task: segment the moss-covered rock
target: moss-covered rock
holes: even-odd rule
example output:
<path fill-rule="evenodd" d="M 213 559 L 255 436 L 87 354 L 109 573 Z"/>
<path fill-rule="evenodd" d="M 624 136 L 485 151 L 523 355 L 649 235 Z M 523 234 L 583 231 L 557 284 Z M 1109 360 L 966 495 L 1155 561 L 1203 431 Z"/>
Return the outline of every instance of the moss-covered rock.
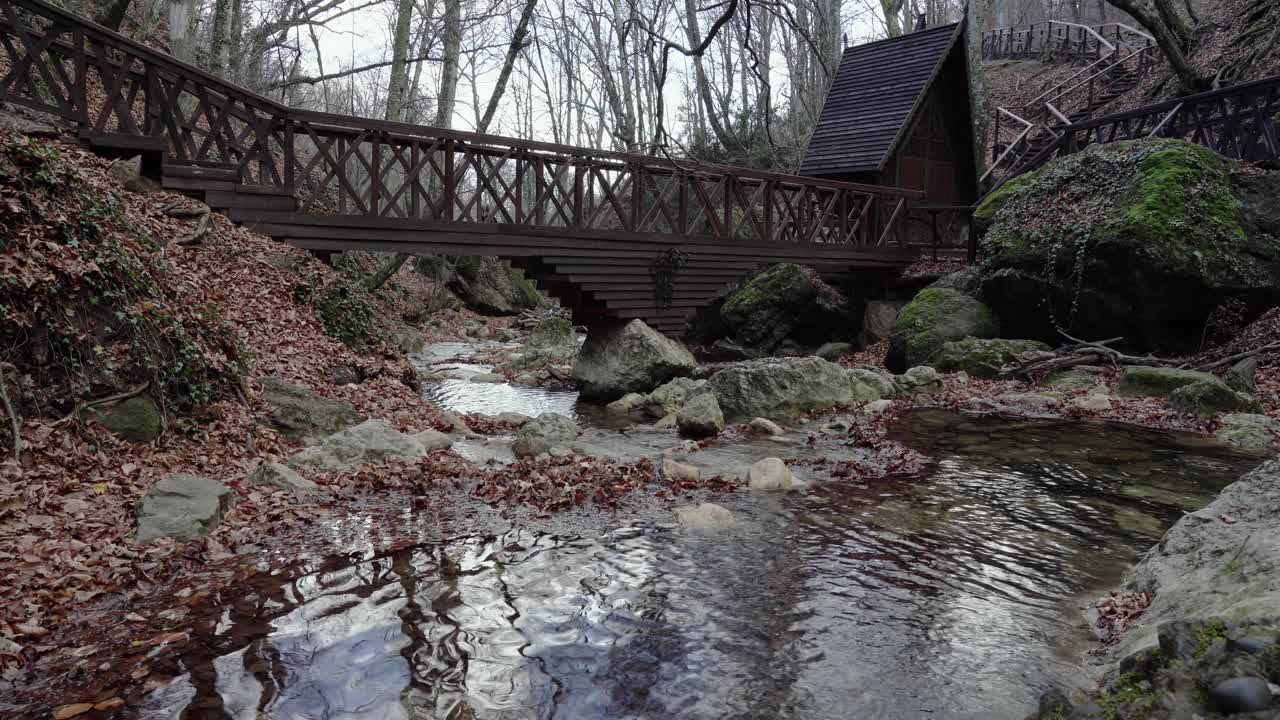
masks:
<path fill-rule="evenodd" d="M 478 312 L 497 315 L 511 315 L 541 306 L 545 301 L 533 283 L 524 276 L 523 271 L 512 268 L 499 257 L 457 257 L 453 270 L 454 274 L 448 286 L 467 306 Z"/>
<path fill-rule="evenodd" d="M 710 393 L 705 392 L 689 398 L 679 410 L 676 417 L 677 426 L 681 434 L 699 438 L 713 436 L 722 431 L 725 425 L 724 415 L 714 395 Z"/>
<path fill-rule="evenodd" d="M 327 334 L 359 352 L 364 352 L 389 336 L 385 318 L 371 295 L 360 283 L 349 279 L 340 279 L 331 283 L 314 296 L 313 301 Z"/>
<path fill-rule="evenodd" d="M 847 301 L 839 292 L 821 280 L 814 270 L 797 265 L 783 263 L 771 267 L 750 278 L 740 288 L 728 295 L 720 309 L 720 315 L 726 328 L 736 342 L 763 352 L 773 352 L 787 337 L 811 345 L 838 337 L 848 324 Z"/>
<path fill-rule="evenodd" d="M 163 423 L 160 410 L 153 399 L 145 395 L 139 395 L 104 407 L 96 408 L 93 412 L 94 418 L 111 431 L 132 442 L 149 442 L 159 437 L 163 429 Z"/>
<path fill-rule="evenodd" d="M 1097 145 L 1057 160 L 1002 187 L 979 207 L 978 215 L 992 223 L 985 240 L 990 251 L 979 272 L 983 296 L 1000 316 L 1006 332 L 1022 337 L 1051 339 L 1059 326 L 1080 337 L 1122 337 L 1140 349 L 1184 350 L 1200 340 L 1209 311 L 1228 298 L 1241 297 L 1253 308 L 1280 298 L 1280 240 L 1267 206 L 1280 202 L 1280 183 L 1261 183 L 1235 170 L 1237 165 L 1200 146 L 1177 140 L 1153 139 Z"/>
<path fill-rule="evenodd" d="M 996 378 L 1003 366 L 1016 360 L 1022 353 L 1030 351 L 1048 351 L 1050 347 L 1038 341 L 1028 340 L 971 337 L 956 341 L 946 342 L 934 356 L 933 367 L 944 372 L 965 372 L 974 377 L 990 379 Z"/>
<path fill-rule="evenodd" d="M 710 377 L 706 386 L 716 397 L 726 419 L 732 422 L 745 422 L 757 417 L 786 421 L 802 412 L 853 401 L 853 387 L 845 368 L 813 356 L 802 358 L 774 359 L 746 362 L 721 370 Z"/>
<path fill-rule="evenodd" d="M 402 353 L 407 354 L 420 353 L 424 348 L 426 343 L 424 335 L 418 329 L 408 325 L 396 325 L 391 328 L 389 335 L 391 341 Z"/>
<path fill-rule="evenodd" d="M 1221 417 L 1219 429 L 1215 432 L 1215 437 L 1224 442 L 1247 450 L 1261 452 L 1280 441 L 1280 421 L 1259 413 L 1231 413 Z"/>
<path fill-rule="evenodd" d="M 1169 395 L 1168 402 L 1169 407 L 1180 413 L 1208 418 L 1224 412 L 1235 412 L 1258 413 L 1263 409 L 1251 396 L 1233 390 L 1222 381 L 1215 377 L 1180 387 Z"/>
<path fill-rule="evenodd" d="M 928 364 L 945 343 L 970 337 L 991 338 L 999 334 L 1000 325 L 995 315 L 986 304 L 970 296 L 949 288 L 926 288 L 916 295 L 899 315 L 892 334 L 886 364 L 893 371 L 900 372 L 911 366 Z"/>
<path fill-rule="evenodd" d="M 263 398 L 271 410 L 271 423 L 280 433 L 294 442 L 307 443 L 316 442 L 328 436 L 361 422 L 362 417 L 354 407 L 344 402 L 320 396 L 305 388 L 289 383 L 281 378 L 272 376 L 262 379 Z"/>
<path fill-rule="evenodd" d="M 1159 397 L 1167 397 L 1176 390 L 1184 386 L 1203 381 L 1217 379 L 1212 374 L 1198 371 L 1161 367 L 1126 367 L 1122 372 L 1118 389 L 1120 394 L 1134 396 Z"/>
<path fill-rule="evenodd" d="M 572 323 L 568 319 L 560 317 L 548 317 L 538 322 L 530 333 L 528 342 L 531 346 L 541 348 L 549 348 L 576 343 L 576 337 Z"/>

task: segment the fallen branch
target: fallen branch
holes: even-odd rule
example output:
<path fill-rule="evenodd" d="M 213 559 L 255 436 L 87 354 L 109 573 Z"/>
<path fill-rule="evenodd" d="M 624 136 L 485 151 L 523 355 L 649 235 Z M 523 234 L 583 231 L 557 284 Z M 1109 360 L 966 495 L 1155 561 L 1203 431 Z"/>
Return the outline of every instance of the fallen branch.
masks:
<path fill-rule="evenodd" d="M 194 219 L 211 213 L 211 209 L 207 205 L 200 203 L 194 207 L 185 207 L 179 203 L 172 204 L 174 205 L 167 206 L 162 210 L 163 214 L 169 217 L 181 219 Z"/>
<path fill-rule="evenodd" d="M 78 404 L 68 415 L 53 423 L 55 425 L 60 425 L 80 416 L 84 411 L 95 407 L 128 399 L 141 394 L 149 388 L 151 383 L 148 381 L 134 389 L 102 398 L 90 401 L 84 401 Z"/>
<path fill-rule="evenodd" d="M 203 214 L 200 215 L 195 228 L 192 232 L 182 236 L 175 240 L 175 244 L 179 246 L 189 246 L 199 244 L 210 233 L 211 227 L 211 220 L 212 214 L 206 205 Z"/>
<path fill-rule="evenodd" d="M 13 458 L 15 463 L 20 463 L 20 456 L 22 449 L 22 445 L 19 420 L 8 395 L 4 379 L 4 374 L 0 371 L 0 401 L 9 420 L 10 430 L 13 441 Z"/>
<path fill-rule="evenodd" d="M 1194 368 L 1201 371 L 1207 372 L 1223 366 L 1237 362 L 1244 359 L 1265 353 L 1273 350 L 1280 351 L 1280 342 L 1275 342 L 1250 351 L 1241 352 L 1202 366 Z"/>

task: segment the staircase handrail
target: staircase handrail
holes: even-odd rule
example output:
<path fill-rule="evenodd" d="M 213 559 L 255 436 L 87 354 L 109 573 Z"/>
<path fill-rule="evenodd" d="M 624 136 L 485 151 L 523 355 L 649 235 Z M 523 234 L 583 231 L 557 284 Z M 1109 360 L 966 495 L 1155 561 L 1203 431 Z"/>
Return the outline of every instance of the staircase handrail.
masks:
<path fill-rule="evenodd" d="M 1038 104 L 1040 101 L 1074 80 L 1081 75 L 1089 72 L 1098 65 L 1107 62 L 1111 59 L 1111 53 L 1096 60 L 1057 84 L 1026 103 L 1022 106 L 1025 108 Z"/>
<path fill-rule="evenodd" d="M 1078 82 L 1074 85 L 1060 92 L 1046 100 L 1046 104 L 1056 102 L 1070 93 L 1082 87 L 1086 86 L 1094 80 L 1108 74 L 1117 67 L 1130 60 L 1143 54 L 1148 52 L 1149 48 L 1142 48 L 1132 52 L 1127 56 L 1121 58 L 1104 68 L 1094 73 L 1090 76 Z"/>
<path fill-rule="evenodd" d="M 1087 25 L 1059 20 L 1049 20 L 1048 22 L 1051 28 L 1055 24 L 1071 27 L 1080 28 L 1094 37 L 1101 45 L 1105 45 L 1108 51 L 1112 51 L 1116 48 L 1112 43 L 1108 41 L 1098 32 L 1094 28 Z"/>

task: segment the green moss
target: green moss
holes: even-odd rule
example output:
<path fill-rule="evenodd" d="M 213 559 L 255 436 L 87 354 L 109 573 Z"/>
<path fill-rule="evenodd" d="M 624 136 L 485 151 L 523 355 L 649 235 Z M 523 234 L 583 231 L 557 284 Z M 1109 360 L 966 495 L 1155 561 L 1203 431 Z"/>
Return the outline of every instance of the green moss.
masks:
<path fill-rule="evenodd" d="M 1215 620 L 1206 624 L 1197 636 L 1196 648 L 1193 651 L 1193 657 L 1197 659 L 1202 658 L 1214 642 L 1220 639 L 1225 640 L 1227 636 L 1225 626 L 1223 622 L 1219 620 Z"/>
<path fill-rule="evenodd" d="M 1137 720 L 1148 717 L 1157 706 L 1157 699 L 1151 691 L 1143 688 L 1143 679 L 1135 673 L 1125 673 L 1116 679 L 1109 691 L 1101 693 L 1097 699 L 1097 704 L 1102 708 L 1107 720 L 1118 720 L 1122 718 Z"/>
<path fill-rule="evenodd" d="M 807 288 L 812 281 L 804 268 L 793 264 L 784 263 L 775 265 L 752 277 L 728 298 L 720 310 L 725 317 L 747 317 L 753 314 L 763 305 L 777 304 L 779 298 L 788 298 L 800 293 L 807 293 Z"/>
<path fill-rule="evenodd" d="M 384 324 L 383 317 L 373 298 L 358 281 L 344 279 L 332 283 L 317 296 L 314 302 L 327 334 L 357 351 L 364 352 L 371 346 L 388 337 L 388 331 Z"/>
<path fill-rule="evenodd" d="M 1006 204 L 1018 191 L 1034 186 L 1039 171 L 1037 171 L 1022 174 L 1007 181 L 986 196 L 974 212 L 974 219 L 979 229 L 989 228 Z"/>
<path fill-rule="evenodd" d="M 993 337 L 999 333 L 999 324 L 994 314 L 986 305 L 967 295 L 947 288 L 926 288 L 920 292 L 903 309 L 894 325 L 894 335 L 904 346 L 907 365 L 919 365 L 930 361 L 946 342 L 971 337 Z"/>

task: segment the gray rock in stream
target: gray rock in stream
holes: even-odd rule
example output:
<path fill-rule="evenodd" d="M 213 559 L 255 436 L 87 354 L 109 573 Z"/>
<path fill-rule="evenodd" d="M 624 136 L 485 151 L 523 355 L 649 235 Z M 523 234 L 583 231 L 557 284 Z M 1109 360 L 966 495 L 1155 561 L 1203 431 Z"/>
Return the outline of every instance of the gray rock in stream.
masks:
<path fill-rule="evenodd" d="M 573 420 L 561 414 L 552 412 L 544 412 L 535 419 L 525 423 L 518 432 L 513 445 L 513 451 L 517 458 L 534 457 L 550 451 L 556 444 L 574 441 L 581 433 Z"/>
<path fill-rule="evenodd" d="M 748 421 L 756 416 L 783 421 L 792 418 L 802 412 L 848 402 L 854 399 L 852 383 L 845 369 L 831 362 L 810 356 L 802 358 L 758 360 L 729 367 L 714 374 L 708 381 L 707 387 L 715 396 L 727 420 L 734 422 Z"/>
<path fill-rule="evenodd" d="M 580 382 L 583 397 L 610 401 L 629 392 L 647 392 L 672 378 L 691 374 L 697 364 L 692 355 L 683 345 L 662 335 L 640 320 L 636 319 L 625 323 L 602 323 L 592 327 L 580 351 L 573 369 L 573 377 Z"/>
<path fill-rule="evenodd" d="M 725 423 L 724 416 L 715 396 L 709 393 L 703 393 L 689 398 L 678 412 L 676 419 L 680 434 L 696 437 L 707 437 L 716 435 L 724 429 Z"/>
<path fill-rule="evenodd" d="M 1151 605 L 1120 639 L 1115 651 L 1119 657 L 1156 644 L 1157 625 L 1181 618 L 1221 616 L 1236 617 L 1275 613 L 1280 606 L 1280 506 L 1280 460 L 1265 463 L 1224 489 L 1212 503 L 1197 511 L 1183 516 L 1125 577 L 1124 589 L 1154 593 Z"/>
<path fill-rule="evenodd" d="M 415 434 L 407 434 L 399 432 L 382 419 L 373 419 L 324 438 L 319 444 L 308 448 L 289 458 L 287 464 L 291 467 L 314 467 L 326 470 L 343 471 L 392 459 L 413 460 L 434 451 L 449 448 L 452 442 L 442 433 L 430 430 Z"/>
<path fill-rule="evenodd" d="M 144 496 L 138 510 L 137 518 L 138 528 L 136 539 L 140 543 L 163 537 L 170 537 L 180 540 L 194 539 L 205 535 L 217 525 L 235 501 L 232 491 L 220 482 L 207 478 L 186 474 L 171 474 L 153 485 Z"/>

